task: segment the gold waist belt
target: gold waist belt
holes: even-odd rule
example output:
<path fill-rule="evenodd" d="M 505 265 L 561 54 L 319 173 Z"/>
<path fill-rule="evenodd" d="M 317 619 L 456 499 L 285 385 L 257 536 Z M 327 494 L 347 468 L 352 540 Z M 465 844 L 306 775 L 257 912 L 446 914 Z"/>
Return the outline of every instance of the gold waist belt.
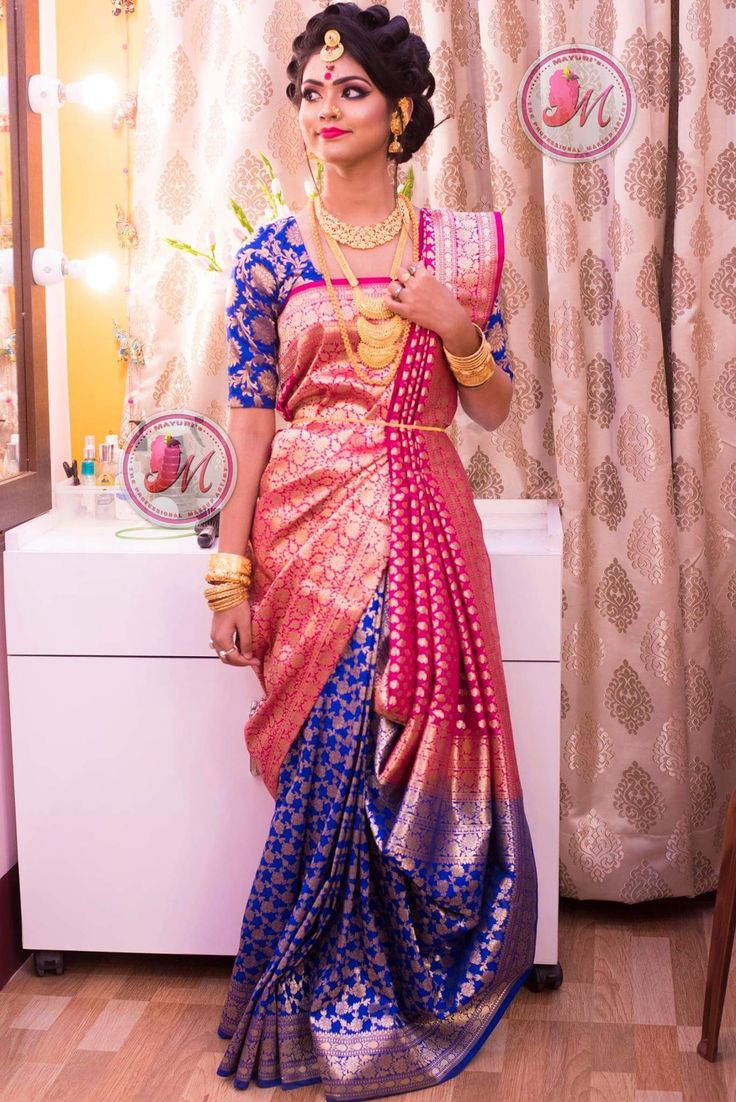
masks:
<path fill-rule="evenodd" d="M 381 425 L 393 428 L 445 432 L 446 427 L 420 424 L 403 423 L 380 419 L 341 418 L 316 415 L 312 417 L 301 418 L 293 420 L 287 427 L 299 427 L 314 421 L 325 422 L 331 422 L 339 424 L 355 424 L 371 426 L 376 425 Z"/>

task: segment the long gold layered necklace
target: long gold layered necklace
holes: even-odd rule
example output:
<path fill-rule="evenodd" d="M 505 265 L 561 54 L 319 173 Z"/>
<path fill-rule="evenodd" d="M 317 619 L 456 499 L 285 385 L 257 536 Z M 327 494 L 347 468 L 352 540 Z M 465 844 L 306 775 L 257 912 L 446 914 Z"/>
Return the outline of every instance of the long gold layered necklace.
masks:
<path fill-rule="evenodd" d="M 311 200 L 310 207 L 313 233 L 321 269 L 336 318 L 348 359 L 359 378 L 371 386 L 388 385 L 396 375 L 411 323 L 389 310 L 384 301 L 363 291 L 338 242 L 322 224 L 326 239 L 351 289 L 357 317 L 356 325 L 359 339 L 357 354 L 353 349 L 336 292 L 328 271 L 320 235 L 320 224 L 315 201 Z M 397 205 L 402 217 L 398 243 L 389 277 L 394 280 L 398 273 L 409 233 L 412 233 L 412 259 L 415 264 L 419 258 L 418 235 L 418 221 L 411 203 L 402 194 Z M 370 233 L 375 227 L 348 227 L 348 230 L 359 229 L 365 234 L 364 240 L 370 240 Z M 376 242 L 359 247 L 375 247 Z"/>

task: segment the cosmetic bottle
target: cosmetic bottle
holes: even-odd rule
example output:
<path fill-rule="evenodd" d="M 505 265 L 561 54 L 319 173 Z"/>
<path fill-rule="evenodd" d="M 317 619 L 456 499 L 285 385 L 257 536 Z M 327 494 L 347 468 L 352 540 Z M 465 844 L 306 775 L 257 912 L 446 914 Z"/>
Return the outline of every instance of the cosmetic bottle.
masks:
<path fill-rule="evenodd" d="M 99 448 L 99 467 L 97 475 L 97 486 L 95 496 L 95 514 L 98 519 L 109 519 L 115 517 L 115 483 L 116 469 L 113 460 L 114 446 L 110 443 L 100 443 Z"/>
<path fill-rule="evenodd" d="M 99 445 L 99 467 L 96 480 L 98 486 L 115 486 L 116 467 L 114 460 L 114 444 L 106 442 Z"/>
<path fill-rule="evenodd" d="M 114 433 L 108 433 L 105 438 L 105 443 L 112 446 L 112 455 L 111 459 L 114 470 L 114 485 L 118 488 L 120 483 L 119 474 L 119 450 L 118 435 Z"/>
<path fill-rule="evenodd" d="M 105 443 L 112 444 L 113 446 L 113 462 L 117 465 L 119 446 L 118 435 L 114 433 L 108 433 L 105 438 Z"/>
<path fill-rule="evenodd" d="M 94 435 L 85 435 L 84 453 L 81 468 L 80 481 L 82 485 L 88 486 L 92 486 L 96 485 L 95 469 L 95 439 Z"/>

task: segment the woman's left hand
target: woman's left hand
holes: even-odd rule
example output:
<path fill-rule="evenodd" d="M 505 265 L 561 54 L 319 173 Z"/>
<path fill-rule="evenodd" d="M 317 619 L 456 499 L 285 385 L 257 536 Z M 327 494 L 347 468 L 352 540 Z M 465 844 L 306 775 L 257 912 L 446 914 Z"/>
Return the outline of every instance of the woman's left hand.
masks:
<path fill-rule="evenodd" d="M 471 325 L 468 315 L 450 289 L 439 281 L 420 261 L 398 271 L 398 277 L 389 284 L 385 298 L 385 305 L 394 313 L 418 325 L 435 331 L 444 343 L 452 334 Z M 398 299 L 393 294 L 401 287 Z"/>

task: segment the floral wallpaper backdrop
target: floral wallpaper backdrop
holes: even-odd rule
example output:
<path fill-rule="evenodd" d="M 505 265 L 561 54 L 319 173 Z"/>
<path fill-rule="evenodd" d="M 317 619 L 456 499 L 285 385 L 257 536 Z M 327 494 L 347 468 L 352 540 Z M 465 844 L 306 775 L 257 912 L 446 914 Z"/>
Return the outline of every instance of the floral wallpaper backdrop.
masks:
<path fill-rule="evenodd" d="M 678 140 L 669 148 L 670 0 L 625 5 L 609 0 L 390 0 L 392 14 L 404 13 L 429 44 L 438 85 L 434 101 L 437 119 L 449 116 L 415 160 L 417 203 L 504 211 L 507 257 L 500 291 L 516 382 L 512 413 L 497 432 L 486 433 L 459 412 L 451 431 L 478 497 L 560 497 L 564 531 L 561 890 L 565 896 L 632 901 L 698 893 L 715 888 L 728 798 L 736 778 L 736 452 L 736 0 L 681 0 Z M 256 222 L 264 212 L 262 150 L 273 161 L 291 207 L 304 204 L 305 160 L 294 116 L 284 92 L 291 39 L 320 4 L 303 0 L 267 5 L 250 0 L 151 0 L 139 86 L 134 212 L 139 237 L 131 283 L 131 328 L 145 347 L 145 366 L 129 378 L 144 415 L 173 406 L 193 408 L 227 424 L 223 281 L 162 241 L 169 236 L 206 248 L 214 235 L 223 268 L 239 245 L 240 228 L 227 203 L 232 196 Z M 521 131 L 516 112 L 516 90 L 527 67 L 540 53 L 569 40 L 597 45 L 619 57 L 633 78 L 637 97 L 636 119 L 625 141 L 606 158 L 572 165 L 541 156 Z M 657 286 L 663 263 L 668 167 L 676 173 L 673 274 L 663 291 Z M 661 311 L 664 293 L 671 297 L 672 409 L 668 401 Z"/>

